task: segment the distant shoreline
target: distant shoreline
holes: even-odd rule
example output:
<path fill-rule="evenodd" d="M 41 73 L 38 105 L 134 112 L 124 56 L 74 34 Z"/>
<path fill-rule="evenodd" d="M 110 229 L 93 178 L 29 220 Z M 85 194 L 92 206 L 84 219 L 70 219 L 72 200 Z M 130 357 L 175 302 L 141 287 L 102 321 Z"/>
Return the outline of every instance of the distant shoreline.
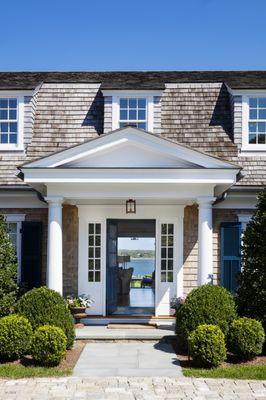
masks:
<path fill-rule="evenodd" d="M 155 260 L 155 257 L 151 258 L 153 257 L 131 257 L 131 261 L 134 260 Z"/>

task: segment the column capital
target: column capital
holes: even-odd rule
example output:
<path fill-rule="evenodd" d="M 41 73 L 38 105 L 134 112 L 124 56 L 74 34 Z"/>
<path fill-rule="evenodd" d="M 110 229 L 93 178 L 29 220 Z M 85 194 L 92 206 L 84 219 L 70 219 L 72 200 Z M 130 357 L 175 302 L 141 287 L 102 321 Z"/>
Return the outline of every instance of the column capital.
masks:
<path fill-rule="evenodd" d="M 210 196 L 201 196 L 196 199 L 196 200 L 199 206 L 204 207 L 212 207 L 212 205 L 216 199 L 216 197 Z"/>
<path fill-rule="evenodd" d="M 64 197 L 60 196 L 48 196 L 44 198 L 49 205 L 49 207 L 52 206 L 61 206 L 64 200 Z"/>

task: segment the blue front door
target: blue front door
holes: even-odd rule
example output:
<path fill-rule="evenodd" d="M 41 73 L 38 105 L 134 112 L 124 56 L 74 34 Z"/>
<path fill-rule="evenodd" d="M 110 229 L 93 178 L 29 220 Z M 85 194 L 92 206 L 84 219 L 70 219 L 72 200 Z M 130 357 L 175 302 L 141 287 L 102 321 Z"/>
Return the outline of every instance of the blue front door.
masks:
<path fill-rule="evenodd" d="M 221 284 L 232 293 L 235 293 L 238 285 L 237 279 L 238 275 L 241 270 L 241 223 L 223 223 L 221 226 Z"/>

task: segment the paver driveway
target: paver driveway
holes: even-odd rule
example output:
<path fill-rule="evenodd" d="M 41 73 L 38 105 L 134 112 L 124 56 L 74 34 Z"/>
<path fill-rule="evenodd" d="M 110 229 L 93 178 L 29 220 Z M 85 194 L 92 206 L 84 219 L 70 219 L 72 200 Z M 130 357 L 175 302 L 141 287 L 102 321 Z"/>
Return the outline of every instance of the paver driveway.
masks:
<path fill-rule="evenodd" d="M 74 369 L 74 376 L 86 377 L 91 376 L 105 376 L 109 377 L 118 376 L 144 376 L 183 376 L 180 365 L 172 346 L 170 344 L 159 342 L 132 342 L 130 343 L 90 343 L 86 345 Z"/>
<path fill-rule="evenodd" d="M 10 381 L 0 380 L 0 400 L 73 400 L 81 399 L 92 400 L 172 400 L 176 399 L 193 400 L 201 400 L 220 399 L 233 400 L 266 399 L 266 381 L 239 381 L 216 379 L 201 379 L 161 377 L 153 378 L 125 378 L 121 377 L 113 378 L 77 378 L 70 377 L 57 379 L 49 378 L 44 378 Z"/>

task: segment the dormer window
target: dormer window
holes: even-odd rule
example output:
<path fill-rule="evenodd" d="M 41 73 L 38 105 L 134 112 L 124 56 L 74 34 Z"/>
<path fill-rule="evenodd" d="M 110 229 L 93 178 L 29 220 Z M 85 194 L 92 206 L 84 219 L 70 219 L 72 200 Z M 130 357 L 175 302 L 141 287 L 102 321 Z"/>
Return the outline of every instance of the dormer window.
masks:
<path fill-rule="evenodd" d="M 154 132 L 154 118 L 158 124 L 158 113 L 155 119 L 154 116 L 155 110 L 158 112 L 160 105 L 160 100 L 162 95 L 162 91 L 144 90 L 112 90 L 102 90 L 107 106 L 105 109 L 105 126 L 106 132 L 124 127 L 130 125 L 150 132 Z M 111 126 L 109 125 L 109 121 L 111 122 Z M 111 110 L 109 107 L 110 104 Z"/>
<path fill-rule="evenodd" d="M 249 144 L 266 144 L 266 97 L 250 97 L 249 100 Z"/>
<path fill-rule="evenodd" d="M 135 98 L 121 97 L 119 103 L 119 126 L 120 128 L 124 127 L 128 125 L 132 125 L 144 130 L 147 130 L 147 102 L 146 98 Z"/>
<path fill-rule="evenodd" d="M 242 116 L 242 126 L 243 134 L 242 151 L 266 151 L 266 92 L 262 93 L 257 93 L 259 94 L 252 93 L 242 96 L 243 111 Z"/>
<path fill-rule="evenodd" d="M 0 93 L 0 150 L 23 150 L 23 114 L 24 96 L 18 96 L 14 93 Z"/>

